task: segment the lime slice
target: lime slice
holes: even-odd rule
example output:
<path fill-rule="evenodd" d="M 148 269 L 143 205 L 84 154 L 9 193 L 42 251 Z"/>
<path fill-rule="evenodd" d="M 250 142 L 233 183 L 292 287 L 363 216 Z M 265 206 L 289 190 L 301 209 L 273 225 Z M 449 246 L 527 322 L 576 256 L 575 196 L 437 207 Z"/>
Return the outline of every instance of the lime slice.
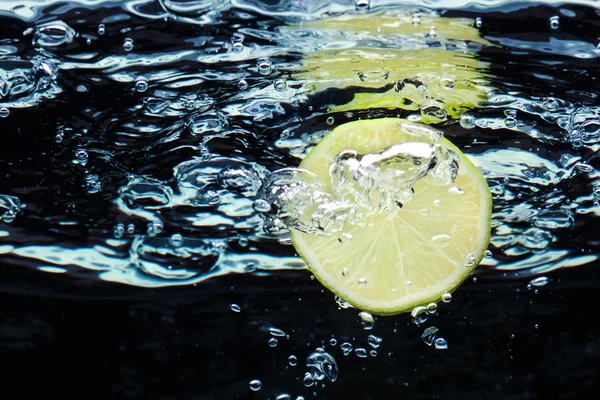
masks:
<path fill-rule="evenodd" d="M 416 180 L 412 185 L 414 196 L 403 205 L 372 214 L 357 222 L 346 221 L 342 231 L 328 236 L 316 235 L 292 229 L 291 234 L 293 245 L 318 280 L 342 299 L 360 309 L 381 315 L 389 315 L 412 310 L 414 307 L 437 301 L 447 292 L 451 292 L 459 286 L 482 259 L 490 240 L 492 200 L 486 181 L 469 159 L 447 139 L 441 138 L 436 142 L 445 149 L 455 152 L 460 163 L 454 183 L 441 185 L 425 178 Z M 415 142 L 433 143 L 436 139 L 427 135 L 415 136 L 415 130 L 432 128 L 393 118 L 357 121 L 339 126 L 324 138 L 302 161 L 299 168 L 310 171 L 322 182 L 324 191 L 336 196 L 330 175 L 330 167 L 334 158 L 342 152 L 346 153 L 373 154 L 400 143 Z"/>

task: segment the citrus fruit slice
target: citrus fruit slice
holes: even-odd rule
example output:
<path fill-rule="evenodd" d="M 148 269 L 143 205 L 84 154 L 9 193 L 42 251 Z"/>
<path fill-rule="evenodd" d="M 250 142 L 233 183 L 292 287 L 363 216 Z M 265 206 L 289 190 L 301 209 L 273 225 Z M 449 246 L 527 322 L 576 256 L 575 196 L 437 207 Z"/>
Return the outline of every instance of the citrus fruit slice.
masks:
<path fill-rule="evenodd" d="M 437 301 L 447 292 L 451 292 L 460 285 L 481 260 L 490 241 L 492 201 L 490 192 L 485 179 L 467 157 L 447 139 L 415 134 L 419 129 L 426 131 L 433 128 L 393 118 L 349 122 L 330 132 L 304 159 L 299 167 L 312 173 L 320 180 L 324 191 L 334 196 L 336 192 L 330 171 L 333 162 L 342 154 L 379 154 L 394 145 L 405 143 L 438 144 L 454 153 L 459 161 L 455 179 L 451 184 L 440 184 L 429 179 L 417 179 L 412 185 L 413 197 L 402 205 L 372 213 L 357 221 L 345 221 L 342 231 L 329 235 L 317 235 L 293 229 L 290 234 L 295 249 L 308 265 L 310 270 L 319 281 L 342 299 L 360 309 L 381 315 L 389 315 L 412 310 L 414 307 Z"/>

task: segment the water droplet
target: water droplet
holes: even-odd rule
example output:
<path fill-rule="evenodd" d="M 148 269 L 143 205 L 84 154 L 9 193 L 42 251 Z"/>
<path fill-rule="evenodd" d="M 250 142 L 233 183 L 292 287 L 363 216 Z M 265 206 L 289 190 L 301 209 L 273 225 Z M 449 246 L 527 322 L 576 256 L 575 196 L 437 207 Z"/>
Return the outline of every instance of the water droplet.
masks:
<path fill-rule="evenodd" d="M 273 70 L 273 66 L 269 58 L 261 58 L 257 61 L 257 65 L 258 71 L 261 75 L 269 75 Z"/>
<path fill-rule="evenodd" d="M 437 199 L 435 199 L 434 198 L 433 203 L 436 206 L 440 206 L 441 204 L 441 200 Z"/>
<path fill-rule="evenodd" d="M 363 325 L 364 330 L 371 330 L 373 327 L 375 323 L 375 318 L 369 313 L 365 311 L 361 311 L 358 315 Z"/>
<path fill-rule="evenodd" d="M 237 85 L 240 90 L 244 90 L 248 89 L 249 85 L 247 81 L 245 79 L 241 79 L 238 81 L 238 85 Z"/>
<path fill-rule="evenodd" d="M 125 231 L 125 227 L 124 224 L 120 223 L 119 223 L 117 224 L 116 224 L 113 230 L 113 234 L 115 238 L 119 239 L 123 237 Z"/>
<path fill-rule="evenodd" d="M 10 110 L 9 109 L 5 107 L 1 107 L 0 110 L 0 118 L 5 118 L 9 116 L 10 112 Z"/>
<path fill-rule="evenodd" d="M 241 312 L 241 307 L 239 305 L 235 304 L 231 304 L 230 307 L 230 309 L 234 312 L 238 313 Z"/>
<path fill-rule="evenodd" d="M 461 195 L 465 194 L 465 191 L 456 186 L 451 186 L 448 191 L 450 194 Z"/>
<path fill-rule="evenodd" d="M 359 278 L 358 282 L 358 286 L 360 287 L 364 287 L 367 283 L 367 279 L 363 277 L 362 277 L 360 278 Z"/>
<path fill-rule="evenodd" d="M 269 327 L 269 332 L 272 336 L 279 337 L 285 337 L 286 335 L 286 333 L 280 329 L 275 327 L 271 327 L 270 329 Z"/>
<path fill-rule="evenodd" d="M 97 31 L 99 35 L 104 35 L 105 33 L 105 26 L 104 24 L 100 24 L 98 25 L 98 29 Z"/>
<path fill-rule="evenodd" d="M 482 19 L 481 17 L 477 17 L 475 20 L 475 24 L 474 24 L 476 28 L 481 28 L 482 26 Z"/>
<path fill-rule="evenodd" d="M 484 257 L 487 258 L 492 258 L 493 255 L 491 251 L 490 250 L 486 250 L 484 253 Z"/>
<path fill-rule="evenodd" d="M 366 349 L 362 348 L 357 348 L 355 349 L 355 353 L 358 357 L 362 358 L 366 358 L 367 357 L 367 353 Z"/>
<path fill-rule="evenodd" d="M 282 91 L 286 90 L 287 86 L 287 84 L 285 80 L 283 79 L 278 79 L 274 82 L 274 86 L 275 90 L 280 91 Z"/>
<path fill-rule="evenodd" d="M 427 310 L 427 312 L 431 315 L 436 313 L 438 308 L 437 304 L 432 302 L 433 303 L 430 303 L 426 306 Z"/>
<path fill-rule="evenodd" d="M 254 201 L 253 205 L 252 205 L 254 210 L 260 213 L 267 213 L 271 211 L 272 207 L 270 203 L 265 200 L 259 199 L 258 199 Z"/>
<path fill-rule="evenodd" d="M 373 348 L 377 348 L 381 345 L 382 341 L 382 338 L 371 334 L 371 335 L 368 336 L 367 341 L 369 345 Z"/>
<path fill-rule="evenodd" d="M 326 120 L 327 125 L 333 125 L 335 121 L 333 116 L 329 116 Z"/>
<path fill-rule="evenodd" d="M 541 276 L 530 281 L 530 284 L 533 286 L 538 287 L 542 287 L 547 285 L 550 281 L 549 277 Z"/>
<path fill-rule="evenodd" d="M 437 336 L 438 331 L 438 327 L 432 326 L 427 328 L 426 328 L 422 334 L 421 337 L 425 344 L 429 345 L 427 346 L 432 346 Z"/>
<path fill-rule="evenodd" d="M 314 379 L 311 373 L 307 372 L 306 372 L 303 379 L 303 382 L 306 387 L 309 387 L 313 385 L 314 383 Z"/>
<path fill-rule="evenodd" d="M 351 352 L 353 348 L 352 344 L 348 342 L 345 342 L 341 344 L 340 347 L 342 350 L 344 356 L 346 356 Z"/>
<path fill-rule="evenodd" d="M 309 371 L 316 380 L 322 380 L 325 378 L 329 379 L 331 382 L 335 382 L 338 376 L 338 367 L 334 358 L 322 349 L 318 349 L 309 355 L 306 360 L 306 365 Z"/>
<path fill-rule="evenodd" d="M 288 362 L 290 366 L 296 366 L 297 364 L 297 357 L 294 355 L 290 355 L 288 358 Z"/>
<path fill-rule="evenodd" d="M 416 306 L 411 312 L 412 319 L 414 324 L 419 325 L 427 321 L 428 315 L 427 308 L 424 306 Z"/>
<path fill-rule="evenodd" d="M 370 8 L 370 0 L 356 0 L 355 6 L 357 11 L 362 12 L 367 12 Z"/>
<path fill-rule="evenodd" d="M 442 248 L 447 246 L 451 241 L 451 237 L 449 235 L 443 234 L 440 234 L 433 236 L 431 240 L 433 244 L 434 244 L 438 247 Z"/>
<path fill-rule="evenodd" d="M 371 357 L 376 357 L 377 355 L 377 350 L 373 349 L 369 352 L 369 353 Z"/>
<path fill-rule="evenodd" d="M 329 342 L 331 346 L 336 346 L 337 344 L 337 340 L 335 338 L 331 338 Z"/>
<path fill-rule="evenodd" d="M 447 341 L 443 338 L 437 338 L 436 340 L 435 338 L 434 345 L 435 349 L 439 350 L 443 350 L 448 349 L 448 345 Z"/>
<path fill-rule="evenodd" d="M 142 77 L 143 78 L 138 78 L 135 83 L 135 87 L 136 91 L 141 92 L 145 92 L 148 88 L 148 83 L 146 79 Z"/>
<path fill-rule="evenodd" d="M 123 43 L 123 49 L 128 52 L 134 49 L 134 43 L 133 39 L 129 38 L 126 38 Z"/>
<path fill-rule="evenodd" d="M 442 302 L 447 303 L 451 302 L 452 298 L 452 296 L 451 294 L 446 292 L 441 297 Z"/>
<path fill-rule="evenodd" d="M 274 338 L 270 338 L 268 341 L 268 345 L 271 347 L 276 347 L 278 343 L 278 339 Z"/>
<path fill-rule="evenodd" d="M 472 254 L 468 254 L 466 257 L 464 265 L 466 266 L 464 267 L 471 267 L 475 265 L 476 261 L 475 256 Z"/>
<path fill-rule="evenodd" d="M 343 268 L 341 272 L 342 276 L 345 278 L 349 277 L 348 276 L 348 270 L 347 268 Z"/>
<path fill-rule="evenodd" d="M 554 16 L 549 19 L 549 24 L 551 29 L 555 30 L 559 28 L 560 26 L 560 21 L 559 16 Z"/>
<path fill-rule="evenodd" d="M 262 382 L 259 380 L 258 380 L 254 379 L 256 380 L 252 380 L 249 382 L 249 386 L 252 391 L 259 391 L 262 387 Z"/>

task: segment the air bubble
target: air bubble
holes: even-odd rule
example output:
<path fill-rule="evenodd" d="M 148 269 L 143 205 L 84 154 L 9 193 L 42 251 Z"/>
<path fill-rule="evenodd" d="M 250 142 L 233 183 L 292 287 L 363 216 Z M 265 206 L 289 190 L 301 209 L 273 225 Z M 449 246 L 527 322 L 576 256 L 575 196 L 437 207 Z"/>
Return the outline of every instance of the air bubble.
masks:
<path fill-rule="evenodd" d="M 270 329 L 269 327 L 269 332 L 272 336 L 279 337 L 285 337 L 286 335 L 286 333 L 282 330 L 278 328 L 272 327 Z"/>
<path fill-rule="evenodd" d="M 419 210 L 419 214 L 421 214 L 423 216 L 427 216 L 429 214 L 429 210 L 425 208 L 423 208 Z"/>
<path fill-rule="evenodd" d="M 262 75 L 268 75 L 272 73 L 273 69 L 272 63 L 271 63 L 270 59 L 266 58 L 262 58 L 258 60 L 257 65 L 258 72 Z"/>
<path fill-rule="evenodd" d="M 348 276 L 348 270 L 347 268 L 343 268 L 341 272 L 342 276 L 345 278 L 349 277 Z"/>
<path fill-rule="evenodd" d="M 330 116 L 326 119 L 327 126 L 328 125 L 333 125 L 335 120 L 334 121 L 334 117 Z"/>
<path fill-rule="evenodd" d="M 440 206 L 441 204 L 441 200 L 437 199 L 435 199 L 434 198 L 433 203 L 436 206 Z"/>
<path fill-rule="evenodd" d="M 99 24 L 98 27 L 97 31 L 99 35 L 104 35 L 105 33 L 105 25 L 103 24 Z"/>
<path fill-rule="evenodd" d="M 436 27 L 435 26 L 431 26 L 430 28 L 429 35 L 431 37 L 436 37 L 437 35 Z"/>
<path fill-rule="evenodd" d="M 471 129 L 475 127 L 475 117 L 471 115 L 465 114 L 463 114 L 460 118 L 460 126 L 466 129 Z"/>
<path fill-rule="evenodd" d="M 428 315 L 427 308 L 424 306 L 417 306 L 411 311 L 411 315 L 413 319 L 413 323 L 417 325 L 418 326 L 427 321 Z"/>
<path fill-rule="evenodd" d="M 358 286 L 361 287 L 362 287 L 366 286 L 367 282 L 367 279 L 363 277 L 359 278 L 358 282 Z"/>
<path fill-rule="evenodd" d="M 134 43 L 133 39 L 129 38 L 126 38 L 123 43 L 123 49 L 128 52 L 134 49 Z"/>
<path fill-rule="evenodd" d="M 411 22 L 412 22 L 413 26 L 417 26 L 420 25 L 421 21 L 420 16 L 418 15 L 413 15 Z"/>
<path fill-rule="evenodd" d="M 88 154 L 86 150 L 84 149 L 77 149 L 75 152 L 75 163 L 84 166 L 87 164 L 88 160 Z"/>
<path fill-rule="evenodd" d="M 332 382 L 335 382 L 338 376 L 338 367 L 334 358 L 322 349 L 318 349 L 309 355 L 306 360 L 306 365 L 313 378 L 320 381 L 326 378 Z"/>
<path fill-rule="evenodd" d="M 252 205 L 254 210 L 260 213 L 267 213 L 271 211 L 272 207 L 270 203 L 266 201 L 261 199 L 258 199 L 254 201 L 253 205 Z"/>
<path fill-rule="evenodd" d="M 244 47 L 243 43 L 241 42 L 234 42 L 232 45 L 232 50 L 237 53 L 239 53 L 243 51 Z"/>
<path fill-rule="evenodd" d="M 268 341 L 268 345 L 271 347 L 276 347 L 278 343 L 278 339 L 274 338 L 270 338 Z"/>
<path fill-rule="evenodd" d="M 145 92 L 148 88 L 148 83 L 146 79 L 144 78 L 138 78 L 135 83 L 135 90 L 138 92 Z"/>
<path fill-rule="evenodd" d="M 456 186 L 451 186 L 448 191 L 450 194 L 461 195 L 465 194 L 465 191 Z"/>
<path fill-rule="evenodd" d="M 347 356 L 351 352 L 353 348 L 352 344 L 348 342 L 345 342 L 341 344 L 340 347 L 342 351 L 344 356 Z"/>
<path fill-rule="evenodd" d="M 375 323 L 375 318 L 369 313 L 365 311 L 361 311 L 358 315 L 363 325 L 363 329 L 366 330 L 371 330 L 373 327 Z"/>
<path fill-rule="evenodd" d="M 476 28 L 481 28 L 482 26 L 482 19 L 481 17 L 477 17 L 475 20 L 475 24 L 474 24 Z"/>
<path fill-rule="evenodd" d="M 490 250 L 486 250 L 484 253 L 484 257 L 487 258 L 492 258 L 493 255 L 491 251 Z"/>
<path fill-rule="evenodd" d="M 369 355 L 372 357 L 376 357 L 377 355 L 377 350 L 373 349 L 369 352 Z"/>
<path fill-rule="evenodd" d="M 446 77 L 440 79 L 440 86 L 445 89 L 451 89 L 455 88 L 456 84 L 456 80 L 453 78 Z"/>
<path fill-rule="evenodd" d="M 352 239 L 352 234 L 348 233 L 342 233 L 338 239 L 339 242 L 343 244 L 348 244 Z"/>
<path fill-rule="evenodd" d="M 559 28 L 560 26 L 560 21 L 558 16 L 554 16 L 549 19 L 549 24 L 551 29 L 555 30 Z"/>
<path fill-rule="evenodd" d="M 5 118 L 9 116 L 10 115 L 10 111 L 9 109 L 5 107 L 1 107 L 0 110 L 0 118 Z"/>
<path fill-rule="evenodd" d="M 379 347 L 381 347 L 380 346 L 382 342 L 382 338 L 371 334 L 371 335 L 368 336 L 367 341 L 370 346 L 375 349 Z"/>
<path fill-rule="evenodd" d="M 124 224 L 120 223 L 117 223 L 113 229 L 113 236 L 118 239 L 122 238 L 124 234 L 125 230 L 125 228 Z"/>
<path fill-rule="evenodd" d="M 465 261 L 465 267 L 471 267 L 475 265 L 476 261 L 476 259 L 474 255 L 472 254 L 468 254 Z"/>
<path fill-rule="evenodd" d="M 303 379 L 303 382 L 306 387 L 309 387 L 313 385 L 314 383 L 314 379 L 312 374 L 308 372 L 306 372 Z"/>
<path fill-rule="evenodd" d="M 259 391 L 262 387 L 262 382 L 259 380 L 252 380 L 249 382 L 249 386 L 252 391 Z"/>
<path fill-rule="evenodd" d="M 549 277 L 541 276 L 530 281 L 530 285 L 534 286 L 535 287 L 542 287 L 547 285 L 550 281 Z"/>
<path fill-rule="evenodd" d="M 130 235 L 135 233 L 135 225 L 133 224 L 128 224 L 127 229 L 127 233 L 130 234 Z"/>
<path fill-rule="evenodd" d="M 278 79 L 274 82 L 274 86 L 275 90 L 280 91 L 282 91 L 286 90 L 287 86 L 287 84 L 285 80 L 283 79 Z"/>
<path fill-rule="evenodd" d="M 331 338 L 329 342 L 330 345 L 332 346 L 336 346 L 337 344 L 337 340 L 335 338 Z"/>
<path fill-rule="evenodd" d="M 446 303 L 450 303 L 452 299 L 452 295 L 451 294 L 446 292 L 441 297 L 442 302 Z"/>
<path fill-rule="evenodd" d="M 241 312 L 241 307 L 239 305 L 235 304 L 231 304 L 230 307 L 231 311 L 238 313 Z"/>
<path fill-rule="evenodd" d="M 448 349 L 448 345 L 447 341 L 443 338 L 437 338 L 436 340 L 435 338 L 434 345 L 435 349 L 439 350 L 443 350 Z"/>
<path fill-rule="evenodd" d="M 432 326 L 425 329 L 421 336 L 421 338 L 427 346 L 432 346 L 437 336 L 438 331 L 438 327 Z"/>
<path fill-rule="evenodd" d="M 370 0 L 356 0 L 355 7 L 357 11 L 362 12 L 367 12 L 370 8 Z"/>
<path fill-rule="evenodd" d="M 169 242 L 173 247 L 179 247 L 183 244 L 183 240 L 184 240 L 182 235 L 178 233 L 177 233 L 175 234 L 174 234 L 170 237 Z"/>
<path fill-rule="evenodd" d="M 288 358 L 288 362 L 290 366 L 296 366 L 297 364 L 297 357 L 294 355 L 290 355 Z"/>
<path fill-rule="evenodd" d="M 367 353 L 366 349 L 362 348 L 356 348 L 355 350 L 355 354 L 360 358 L 365 358 L 367 357 Z"/>
<path fill-rule="evenodd" d="M 276 396 L 275 400 L 291 400 L 291 396 L 288 394 L 280 394 Z"/>
<path fill-rule="evenodd" d="M 249 85 L 245 79 L 241 79 L 238 81 L 238 85 L 237 85 L 240 90 L 244 90 L 248 89 Z"/>
<path fill-rule="evenodd" d="M 446 247 L 451 241 L 451 237 L 449 235 L 445 234 L 440 234 L 433 236 L 431 240 L 433 244 L 435 244 L 437 247 L 442 248 Z"/>
<path fill-rule="evenodd" d="M 426 307 L 428 313 L 431 315 L 436 313 L 438 307 L 436 303 L 429 303 Z"/>

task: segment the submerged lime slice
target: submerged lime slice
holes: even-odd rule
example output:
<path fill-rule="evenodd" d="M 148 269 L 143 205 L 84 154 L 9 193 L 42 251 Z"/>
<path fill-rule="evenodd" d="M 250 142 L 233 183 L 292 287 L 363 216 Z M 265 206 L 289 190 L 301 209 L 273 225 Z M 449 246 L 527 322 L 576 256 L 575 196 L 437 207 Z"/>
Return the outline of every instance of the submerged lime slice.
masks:
<path fill-rule="evenodd" d="M 444 294 L 457 288 L 482 259 L 490 238 L 492 199 L 485 179 L 465 155 L 447 139 L 441 138 L 437 143 L 458 155 L 459 163 L 458 172 L 453 183 L 444 186 L 427 179 L 419 179 L 412 185 L 414 196 L 403 205 L 368 215 L 360 221 L 346 221 L 341 232 L 327 236 L 316 235 L 292 229 L 291 236 L 294 247 L 320 282 L 342 299 L 363 310 L 382 315 L 389 315 L 411 310 L 415 307 L 439 300 Z M 400 143 L 420 141 L 431 144 L 434 139 L 414 136 L 414 125 L 400 119 L 387 119 L 356 121 L 339 126 L 323 139 L 303 160 L 299 167 L 314 173 L 323 184 L 324 190 L 335 196 L 330 173 L 331 162 L 341 153 L 373 154 Z"/>

